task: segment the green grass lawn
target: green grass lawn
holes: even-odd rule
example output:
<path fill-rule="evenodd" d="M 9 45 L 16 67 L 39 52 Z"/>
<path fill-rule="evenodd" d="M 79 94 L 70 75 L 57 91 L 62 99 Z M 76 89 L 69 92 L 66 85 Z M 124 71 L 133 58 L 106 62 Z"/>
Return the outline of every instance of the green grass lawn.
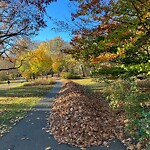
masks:
<path fill-rule="evenodd" d="M 106 82 L 101 80 L 102 81 L 96 82 L 96 79 L 90 78 L 86 78 L 84 79 L 79 79 L 71 80 L 74 82 L 80 84 L 84 86 L 87 92 L 98 92 L 103 93 L 103 91 L 106 87 L 107 82 L 106 84 Z"/>
<path fill-rule="evenodd" d="M 2 85 L 6 87 L 4 88 L 0 87 L 0 136 L 9 131 L 12 126 L 16 124 L 20 119 L 24 117 L 28 110 L 29 110 L 39 102 L 50 89 L 53 86 L 51 85 L 30 86 L 24 86 L 24 85 L 20 83 L 12 86 L 9 86 L 4 84 Z"/>
<path fill-rule="evenodd" d="M 84 79 L 72 79 L 72 81 L 82 85 L 91 86 L 91 87 L 97 84 L 97 83 L 90 78 L 86 78 Z"/>
<path fill-rule="evenodd" d="M 101 88 L 100 84 L 97 82 L 96 82 L 91 78 L 86 78 L 84 79 L 73 79 L 75 80 L 72 79 L 73 82 L 83 85 L 86 89 L 87 90 L 91 92 L 93 92 L 97 90 L 100 90 Z"/>

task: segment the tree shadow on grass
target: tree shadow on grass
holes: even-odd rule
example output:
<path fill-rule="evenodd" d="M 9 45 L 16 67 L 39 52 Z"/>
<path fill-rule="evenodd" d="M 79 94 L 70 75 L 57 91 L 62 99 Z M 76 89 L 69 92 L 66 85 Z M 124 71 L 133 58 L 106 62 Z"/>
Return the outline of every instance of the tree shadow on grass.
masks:
<path fill-rule="evenodd" d="M 0 97 L 39 97 L 43 96 L 49 91 L 52 86 L 50 85 L 41 85 L 39 86 L 24 86 L 18 87 L 7 89 L 0 89 Z"/>
<path fill-rule="evenodd" d="M 18 110 L 16 111 L 21 110 L 25 110 L 25 112 L 27 108 L 28 110 L 31 106 L 27 103 L 26 104 L 20 103 L 16 103 L 12 104 L 4 103 L 6 104 L 1 104 L 0 106 L 1 108 L 5 108 L 5 110 L 9 111 L 14 110 Z"/>

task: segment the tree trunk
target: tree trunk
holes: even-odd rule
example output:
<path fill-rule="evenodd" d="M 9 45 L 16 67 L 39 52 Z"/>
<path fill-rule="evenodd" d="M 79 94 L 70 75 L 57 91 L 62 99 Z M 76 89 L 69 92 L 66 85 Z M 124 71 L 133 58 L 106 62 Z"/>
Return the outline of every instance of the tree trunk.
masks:
<path fill-rule="evenodd" d="M 81 64 L 81 67 L 82 77 L 85 77 L 85 72 L 83 66 Z"/>

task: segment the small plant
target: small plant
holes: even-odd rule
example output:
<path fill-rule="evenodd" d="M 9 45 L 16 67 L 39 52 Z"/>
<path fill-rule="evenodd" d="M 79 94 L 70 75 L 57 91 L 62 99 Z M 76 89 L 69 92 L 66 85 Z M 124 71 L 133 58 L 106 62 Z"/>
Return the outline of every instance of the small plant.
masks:
<path fill-rule="evenodd" d="M 138 130 L 139 128 L 139 131 L 137 136 L 139 136 L 140 140 L 145 140 L 146 137 L 147 140 L 150 139 L 150 111 L 147 111 L 143 110 L 141 114 L 141 118 L 142 119 L 138 120 L 137 124 Z"/>
<path fill-rule="evenodd" d="M 110 67 L 112 68 L 104 66 L 100 68 L 99 68 L 95 70 L 95 69 L 91 71 L 91 76 L 93 77 L 102 75 L 100 76 L 107 76 L 107 78 L 115 78 L 126 73 L 126 70 L 124 68 L 118 67 Z"/>
<path fill-rule="evenodd" d="M 59 75 L 63 78 L 68 79 L 79 79 L 82 78 L 78 75 L 68 72 L 63 72 Z"/>

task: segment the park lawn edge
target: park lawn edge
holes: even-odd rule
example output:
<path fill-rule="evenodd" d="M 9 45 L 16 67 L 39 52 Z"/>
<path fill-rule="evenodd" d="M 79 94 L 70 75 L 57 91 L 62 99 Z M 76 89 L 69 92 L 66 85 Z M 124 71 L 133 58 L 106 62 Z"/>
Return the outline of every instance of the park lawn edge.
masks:
<path fill-rule="evenodd" d="M 26 89 L 29 88 L 29 89 L 30 90 L 25 92 L 23 96 L 22 94 L 22 98 L 18 93 L 16 93 L 17 97 L 16 95 L 15 97 L 15 93 L 8 97 L 2 93 L 3 95 L 4 96 L 0 96 L 0 137 L 4 136 L 5 134 L 9 132 L 12 127 L 17 124 L 20 120 L 24 118 L 27 114 L 39 101 L 43 99 L 46 94 L 47 93 L 48 93 L 53 86 L 54 85 L 49 85 L 31 86 L 29 87 L 23 85 L 15 88 L 17 88 L 17 90 L 14 92 L 17 92 L 18 89 L 24 88 Z M 3 92 L 6 90 L 7 90 L 8 93 L 8 94 L 9 96 L 9 92 L 8 92 L 10 89 L 10 91 L 14 89 L 15 87 L 7 89 L 4 89 L 2 90 Z M 32 91 L 31 88 L 35 88 L 36 86 L 38 90 L 36 95 L 35 90 Z M 33 97 L 32 95 L 32 93 L 30 93 L 31 95 L 28 95 L 28 93 L 29 91 L 32 92 L 33 92 Z M 26 95 L 25 95 L 27 93 L 27 98 Z M 37 87 L 42 87 L 40 88 Z M 1 90 L 0 91 L 1 93 Z"/>

